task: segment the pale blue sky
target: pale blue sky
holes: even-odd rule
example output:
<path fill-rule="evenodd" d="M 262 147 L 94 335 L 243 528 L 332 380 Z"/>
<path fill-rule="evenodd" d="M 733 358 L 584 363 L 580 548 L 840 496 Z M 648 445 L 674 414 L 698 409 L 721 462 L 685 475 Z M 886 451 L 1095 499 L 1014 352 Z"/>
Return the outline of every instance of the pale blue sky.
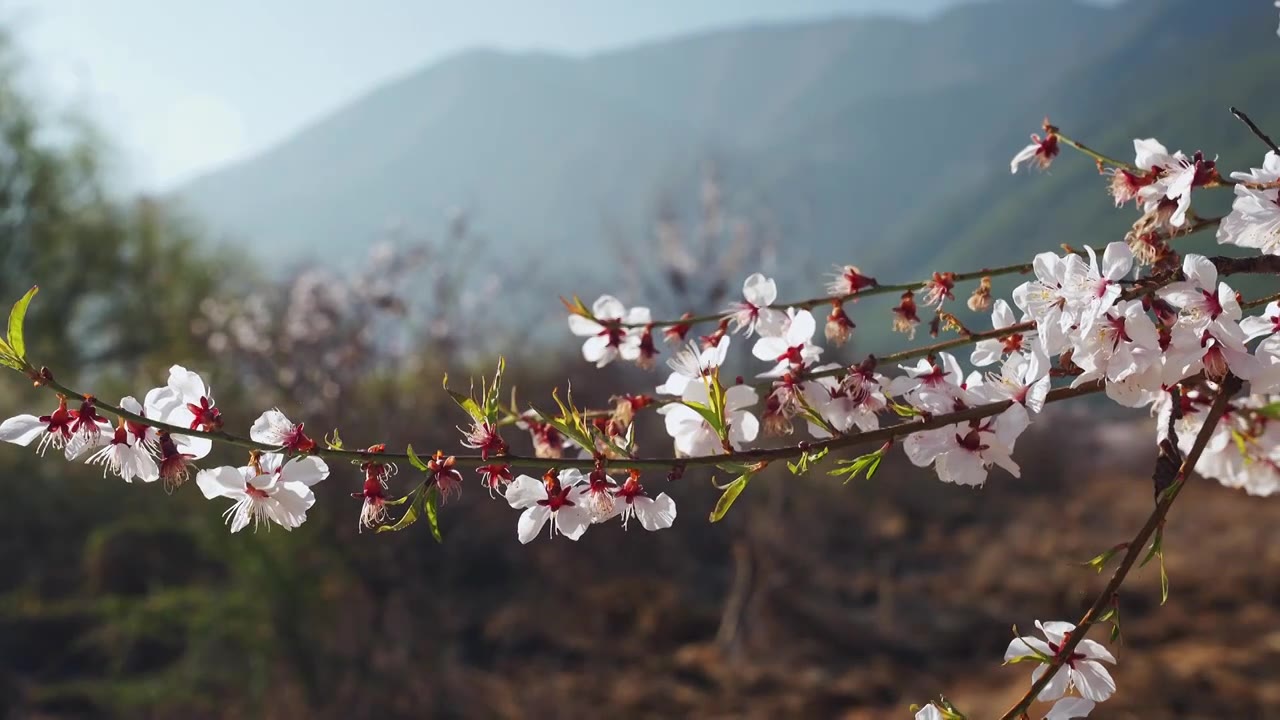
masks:
<path fill-rule="evenodd" d="M 28 58 L 29 79 L 56 108 L 83 110 L 103 128 L 116 149 L 114 174 L 135 188 L 162 189 L 261 150 L 385 80 L 412 71 L 453 52 L 475 46 L 550 50 L 580 54 L 675 34 L 744 23 L 890 10 L 898 14 L 925 15 L 959 0 L 475 0 L 0 0 L 0 20 L 13 29 Z"/>

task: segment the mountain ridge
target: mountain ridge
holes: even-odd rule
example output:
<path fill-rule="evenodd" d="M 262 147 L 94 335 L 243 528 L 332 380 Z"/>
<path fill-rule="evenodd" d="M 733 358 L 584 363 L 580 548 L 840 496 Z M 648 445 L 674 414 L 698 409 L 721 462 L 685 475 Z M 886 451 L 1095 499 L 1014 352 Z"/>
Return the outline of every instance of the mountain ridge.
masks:
<path fill-rule="evenodd" d="M 762 207 L 779 220 L 785 244 L 809 271 L 836 262 L 857 262 L 888 274 L 916 274 L 927 267 L 926 252 L 902 254 L 903 247 L 966 253 L 943 242 L 953 226 L 963 229 L 971 250 L 998 250 L 1012 241 L 973 235 L 1016 231 L 1028 225 L 1016 204 L 1037 196 L 1036 178 L 1007 178 L 1007 161 L 1047 112 L 1081 133 L 1115 128 L 1115 111 L 1143 117 L 1143 104 L 1127 104 L 1137 90 L 1170 94 L 1158 81 L 1160 67 L 1227 62 L 1186 52 L 1200 42 L 1274 23 L 1273 9 L 1240 2 L 1205 5 L 1194 0 L 1135 0 L 1114 8 L 1050 0 L 995 0 L 950 9 L 928 20 L 851 18 L 735 28 L 580 56 L 473 50 L 380 86 L 256 157 L 188 183 L 176 196 L 215 230 L 274 259 L 302 257 L 334 265 L 351 261 L 391 221 L 431 232 L 452 207 L 473 209 L 504 260 L 518 266 L 532 257 L 551 258 L 563 274 L 587 274 L 599 290 L 610 286 L 611 257 L 602 237 L 602 216 L 634 238 L 649 234 L 658 197 L 674 188 L 696 188 L 701 165 L 713 157 L 726 160 L 728 201 L 741 208 Z M 985 215 L 1010 218 L 1003 228 L 957 216 L 965 205 L 992 206 Z M 1125 122 L 1124 133 L 1160 134 L 1168 119 L 1142 127 Z M 1121 78 L 1131 68 L 1147 74 L 1147 88 Z M 1092 217 L 1107 209 L 1106 197 L 1096 198 Z M 1245 44 L 1261 46 L 1261 37 L 1250 33 Z M 1084 95 L 1071 82 L 1089 84 Z"/>

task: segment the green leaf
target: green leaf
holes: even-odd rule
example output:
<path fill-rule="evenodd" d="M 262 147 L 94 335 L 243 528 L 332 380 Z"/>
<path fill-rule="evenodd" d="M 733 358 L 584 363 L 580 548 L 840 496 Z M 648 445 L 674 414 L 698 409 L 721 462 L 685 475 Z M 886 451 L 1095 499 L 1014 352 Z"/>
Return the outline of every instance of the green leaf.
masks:
<path fill-rule="evenodd" d="M 1163 534 L 1162 529 L 1158 528 L 1151 543 L 1148 554 L 1144 558 L 1139 564 L 1139 567 L 1143 567 L 1147 564 L 1154 558 L 1162 555 L 1162 544 Z"/>
<path fill-rule="evenodd" d="M 8 322 L 8 343 L 12 356 L 20 361 L 25 361 L 24 319 L 29 305 L 38 290 L 38 286 L 33 286 L 11 309 Z"/>
<path fill-rule="evenodd" d="M 429 468 L 415 453 L 411 445 L 408 445 L 406 450 L 410 463 L 417 469 L 423 472 L 429 472 Z"/>
<path fill-rule="evenodd" d="M 377 528 L 375 532 L 398 532 L 414 524 L 418 519 L 422 495 L 422 487 L 420 486 L 408 497 L 412 498 L 404 515 L 393 525 L 388 526 L 384 525 Z"/>
<path fill-rule="evenodd" d="M 475 400 L 468 396 L 454 391 L 448 388 L 448 374 L 443 377 L 442 386 L 450 397 L 454 400 L 456 404 L 466 412 L 471 418 L 477 422 L 483 422 L 485 419 L 485 415 Z"/>
<path fill-rule="evenodd" d="M 723 493 L 717 502 L 709 518 L 711 522 L 718 522 L 723 518 L 739 495 L 747 485 L 753 473 L 744 473 L 725 488 Z"/>
<path fill-rule="evenodd" d="M 338 450 L 344 449 L 344 446 L 338 430 L 336 427 L 332 434 L 332 439 L 326 436 L 325 441 L 329 449 Z"/>
<path fill-rule="evenodd" d="M 1163 555 L 1161 552 L 1160 557 L 1159 564 L 1161 591 L 1161 605 L 1163 606 L 1167 602 L 1169 594 L 1169 580 L 1163 560 Z"/>
<path fill-rule="evenodd" d="M 488 422 L 495 422 L 499 419 L 501 402 L 500 396 L 506 360 L 500 356 L 492 383 L 486 385 L 482 377 L 482 390 L 483 412 Z"/>
<path fill-rule="evenodd" d="M 716 432 L 719 437 L 724 438 L 724 426 L 721 419 L 712 408 L 697 402 L 682 401 L 682 403 L 699 414 Z"/>
<path fill-rule="evenodd" d="M 1280 401 L 1276 401 L 1256 409 L 1256 412 L 1271 419 L 1280 420 Z"/>
<path fill-rule="evenodd" d="M 1092 568 L 1100 574 L 1105 567 L 1115 556 L 1119 551 L 1128 548 L 1127 543 L 1123 543 L 1108 549 L 1087 561 L 1081 564 Z"/>
<path fill-rule="evenodd" d="M 798 475 L 809 472 L 810 465 L 817 463 L 829 452 L 829 448 L 823 448 L 817 452 L 807 451 L 803 452 L 800 457 L 796 462 L 787 462 L 788 467 L 794 475 Z"/>
<path fill-rule="evenodd" d="M 434 539 L 439 543 L 443 544 L 443 539 L 439 524 L 438 511 L 441 498 L 439 487 L 433 484 L 426 492 L 425 500 L 424 504 L 427 518 Z"/>
<path fill-rule="evenodd" d="M 834 476 L 846 476 L 844 482 L 846 484 L 865 472 L 865 477 L 869 479 L 874 476 L 885 454 L 884 450 L 882 449 L 850 460 L 838 460 L 838 467 L 827 474 Z"/>

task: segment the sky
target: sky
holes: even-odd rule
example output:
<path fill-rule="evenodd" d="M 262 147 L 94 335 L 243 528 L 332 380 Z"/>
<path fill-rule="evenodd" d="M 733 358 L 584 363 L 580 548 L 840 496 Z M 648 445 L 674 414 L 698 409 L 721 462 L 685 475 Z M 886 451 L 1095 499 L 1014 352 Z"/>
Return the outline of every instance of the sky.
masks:
<path fill-rule="evenodd" d="M 83 113 L 99 125 L 111 144 L 114 179 L 136 190 L 161 191 L 267 148 L 383 82 L 414 71 L 460 50 L 479 47 L 586 54 L 668 36 L 740 24 L 881 11 L 922 17 L 958 0 L 402 0 L 0 0 L 0 22 L 13 31 L 25 57 L 26 81 L 50 109 Z"/>

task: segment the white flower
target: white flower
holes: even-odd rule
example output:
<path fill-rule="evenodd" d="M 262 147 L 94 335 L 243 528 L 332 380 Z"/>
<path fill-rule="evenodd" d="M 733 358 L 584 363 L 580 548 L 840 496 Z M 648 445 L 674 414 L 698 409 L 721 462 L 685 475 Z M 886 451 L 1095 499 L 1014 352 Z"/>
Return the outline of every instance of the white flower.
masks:
<path fill-rule="evenodd" d="M 879 427 L 877 414 L 888 405 L 883 390 L 883 378 L 854 368 L 842 382 L 827 376 L 804 383 L 803 394 L 809 406 L 838 431 L 844 433 L 855 427 L 865 432 Z M 813 437 L 820 439 L 830 438 L 830 432 L 809 420 L 809 430 Z"/>
<path fill-rule="evenodd" d="M 1053 253 L 1039 253 L 1032 261 L 1037 280 L 1025 282 L 1013 291 L 1014 302 L 1037 326 L 1037 335 L 1044 354 L 1051 357 L 1062 351 L 1068 344 L 1067 332 L 1075 324 L 1074 307 L 1068 307 L 1074 296 L 1063 284 L 1068 277 L 1074 277 L 1087 272 L 1080 257 L 1071 253 L 1062 258 Z"/>
<path fill-rule="evenodd" d="M 1106 701 L 1115 691 L 1114 680 L 1101 662 L 1116 663 L 1115 658 L 1099 643 L 1083 638 L 1070 656 L 1036 698 L 1044 703 L 1062 698 L 1072 686 L 1086 699 L 1096 703 Z M 1054 658 L 1058 656 L 1068 634 L 1075 630 L 1075 626 L 1067 622 L 1044 622 L 1036 621 L 1036 625 L 1046 637 L 1047 641 L 1034 636 L 1018 637 L 1011 641 L 1004 656 L 1005 663 L 1023 658 Z M 1041 664 L 1032 672 L 1032 683 L 1037 682 L 1046 670 L 1047 665 Z"/>
<path fill-rule="evenodd" d="M 655 498 L 649 497 L 638 480 L 638 475 L 633 473 L 623 484 L 614 491 L 615 499 L 615 514 L 621 514 L 624 530 L 630 518 L 634 516 L 645 530 L 654 531 L 671 527 L 677 514 L 675 502 L 665 493 L 661 493 Z"/>
<path fill-rule="evenodd" d="M 574 335 L 587 338 L 582 349 L 584 360 L 596 363 L 597 367 L 604 367 L 619 357 L 625 360 L 635 361 L 640 357 L 640 351 L 642 330 L 634 327 L 628 328 L 622 325 L 643 325 L 651 321 L 649 308 L 638 307 L 628 310 L 620 301 L 610 295 L 603 295 L 592 305 L 591 318 L 574 313 L 568 316 L 569 328 Z"/>
<path fill-rule="evenodd" d="M 1280 333 L 1280 302 L 1273 301 L 1266 306 L 1262 315 L 1243 318 L 1240 322 L 1240 327 L 1248 340 Z"/>
<path fill-rule="evenodd" d="M 1101 266 L 1093 248 L 1086 246 L 1089 262 L 1087 267 L 1082 264 L 1072 264 L 1071 275 L 1065 279 L 1068 291 L 1074 294 L 1073 303 L 1079 308 L 1076 317 L 1083 332 L 1088 332 L 1094 319 L 1111 307 L 1121 295 L 1120 281 L 1130 272 L 1133 262 L 1133 253 L 1126 243 L 1119 241 L 1108 244 L 1104 251 Z"/>
<path fill-rule="evenodd" d="M 1207 378 L 1216 381 L 1222 380 L 1229 370 L 1241 378 L 1247 380 L 1254 380 L 1259 377 L 1262 369 L 1259 359 L 1247 353 L 1242 338 L 1243 334 L 1234 322 L 1229 325 L 1234 331 L 1224 332 L 1224 325 L 1215 323 L 1200 331 L 1187 327 L 1175 326 L 1169 345 L 1164 354 L 1164 385 L 1170 385 L 1203 370 Z"/>
<path fill-rule="evenodd" d="M 166 387 L 148 394 L 145 402 L 148 415 L 169 424 L 194 430 L 210 431 L 220 429 L 222 422 L 220 412 L 214 405 L 212 394 L 198 374 L 175 364 L 171 369 Z"/>
<path fill-rule="evenodd" d="M 1183 258 L 1183 273 L 1187 280 L 1172 283 L 1158 292 L 1159 296 L 1181 311 L 1179 322 L 1199 331 L 1211 326 L 1216 326 L 1215 335 L 1244 341 L 1244 335 L 1237 324 L 1243 316 L 1234 291 L 1225 283 L 1219 283 L 1216 266 L 1206 256 L 1189 253 Z"/>
<path fill-rule="evenodd" d="M 911 434 L 904 442 L 904 449 L 910 461 L 918 467 L 925 467 L 932 463 L 940 480 L 961 485 L 980 486 L 985 482 L 991 464 L 999 465 L 1015 477 L 1020 477 L 1020 468 L 1011 458 L 1012 446 L 1027 424 L 1027 412 L 1021 405 L 1015 404 L 1001 416 L 973 422 L 968 425 L 955 425 Z"/>
<path fill-rule="evenodd" d="M 815 362 L 822 355 L 822 348 L 811 343 L 816 330 L 816 322 L 810 311 L 791 308 L 787 312 L 786 320 L 780 324 L 776 335 L 765 335 L 765 328 L 760 328 L 761 334 L 753 346 L 752 353 L 758 359 L 777 363 L 774 369 L 759 375 L 759 377 L 779 377 L 790 370 L 802 368 Z"/>
<path fill-rule="evenodd" d="M 1146 213 L 1156 213 L 1163 202 L 1167 200 L 1175 205 L 1169 218 L 1169 224 L 1176 228 L 1185 224 L 1186 214 L 1190 207 L 1192 188 L 1198 184 L 1203 184 L 1206 174 L 1214 169 L 1214 161 L 1206 161 L 1199 152 L 1189 158 L 1179 151 L 1170 156 L 1163 145 L 1153 139 L 1134 142 L 1137 153 L 1137 165 L 1143 169 L 1156 174 L 1154 181 L 1138 190 L 1138 195 Z"/>
<path fill-rule="evenodd" d="M 154 427 L 141 423 L 126 420 L 125 425 L 130 434 L 133 444 L 140 445 L 153 455 L 159 453 L 159 436 L 157 431 Z M 145 419 L 148 417 L 146 409 L 133 396 L 126 396 L 120 400 L 120 407 L 124 410 Z"/>
<path fill-rule="evenodd" d="M 127 427 L 122 425 L 116 429 L 107 444 L 88 458 L 85 463 L 103 465 L 105 475 L 109 472 L 119 476 L 127 482 L 132 482 L 135 477 L 145 482 L 153 482 L 159 479 L 159 467 L 147 446 L 137 440 L 130 432 Z"/>
<path fill-rule="evenodd" d="M 522 474 L 508 485 L 505 497 L 513 508 L 524 510 L 519 519 L 517 533 L 521 543 L 527 543 L 533 540 L 550 520 L 552 537 L 559 533 L 575 541 L 581 537 L 591 523 L 591 515 L 584 501 L 585 489 L 580 471 L 573 469 L 564 469 L 544 482 Z"/>
<path fill-rule="evenodd" d="M 1049 133 L 1043 138 L 1035 134 L 1030 135 L 1032 142 L 1021 150 L 1012 158 L 1010 166 L 1012 174 L 1016 174 L 1020 165 L 1026 163 L 1033 164 L 1042 170 L 1047 169 L 1060 151 L 1059 143 L 1056 134 Z"/>
<path fill-rule="evenodd" d="M 976 344 L 969 361 L 975 366 L 980 367 L 997 363 L 1004 355 L 1024 351 L 1026 341 L 1034 338 L 1035 330 L 1024 333 L 1014 333 L 1003 338 L 982 340 Z M 992 306 L 992 326 L 994 330 L 1001 330 L 1017 323 L 1013 310 L 1004 299 L 997 299 Z"/>
<path fill-rule="evenodd" d="M 658 412 L 663 415 L 667 432 L 674 440 L 674 447 L 678 455 L 690 457 L 725 453 L 725 449 L 714 428 L 694 409 L 682 403 L 674 403 L 659 408 Z M 755 440 L 759 432 L 759 420 L 745 409 L 759 401 L 755 389 L 745 385 L 734 385 L 725 391 L 725 413 L 729 428 L 728 436 L 731 446 L 736 450 Z M 682 397 L 682 401 L 697 403 L 705 407 L 709 405 L 709 392 L 705 383 L 690 383 Z"/>
<path fill-rule="evenodd" d="M 1038 413 L 1042 410 L 1050 388 L 1049 367 L 1049 360 L 1037 350 L 1025 354 L 1019 353 L 1010 355 L 1002 365 L 1000 374 L 987 373 L 988 382 L 982 385 L 983 392 L 993 401 L 1011 400 L 1023 406 L 1032 413 Z"/>
<path fill-rule="evenodd" d="M 47 415 L 39 417 L 27 414 L 18 415 L 7 419 L 0 425 L 0 440 L 23 446 L 28 446 L 38 439 L 36 450 L 42 456 L 50 446 L 62 451 L 73 438 L 72 426 L 76 418 L 67 407 L 66 398 L 59 398 L 59 406 Z"/>
<path fill-rule="evenodd" d="M 1152 402 L 1161 389 L 1163 375 L 1161 364 L 1163 357 L 1156 328 L 1140 301 L 1123 302 L 1107 310 L 1093 324 L 1091 331 L 1078 338 L 1074 346 L 1073 362 L 1085 371 L 1073 381 L 1073 388 L 1099 379 L 1106 379 L 1108 396 L 1125 406 L 1140 407 Z"/>
<path fill-rule="evenodd" d="M 891 396 L 903 396 L 912 406 L 929 413 L 940 414 L 952 412 L 973 405 L 975 399 L 968 390 L 982 384 L 982 376 L 975 371 L 966 378 L 957 359 L 948 352 L 938 352 L 934 363 L 924 357 L 914 366 L 899 365 L 908 375 L 895 377 L 889 382 L 887 393 Z"/>
<path fill-rule="evenodd" d="M 1045 716 L 1043 720 L 1071 720 L 1087 717 L 1097 705 L 1094 701 L 1081 697 L 1064 697 L 1056 702 Z"/>
<path fill-rule="evenodd" d="M 730 321 L 734 332 L 742 331 L 745 336 L 751 336 L 758 328 L 761 334 L 775 334 L 785 318 L 784 314 L 769 307 L 776 301 L 777 293 L 775 281 L 759 273 L 754 273 L 745 280 L 743 287 L 744 301 L 732 303 L 726 312 L 730 313 Z"/>
<path fill-rule="evenodd" d="M 311 451 L 315 446 L 315 442 L 304 433 L 304 424 L 291 422 L 279 409 L 272 409 L 262 413 L 252 426 L 250 432 L 251 439 L 257 442 L 303 453 Z"/>
<path fill-rule="evenodd" d="M 656 388 L 657 393 L 681 396 L 691 382 L 701 382 L 703 378 L 709 375 L 713 369 L 720 367 L 726 359 L 731 340 L 731 336 L 723 336 L 716 345 L 700 350 L 695 342 L 690 342 L 666 362 L 673 371 L 666 382 Z"/>
<path fill-rule="evenodd" d="M 300 526 L 306 519 L 306 512 L 315 503 L 315 496 L 310 487 L 328 477 L 329 469 L 322 459 L 312 456 L 291 459 L 286 462 L 284 456 L 276 453 L 259 454 L 249 466 L 238 468 L 226 466 L 200 471 L 195 481 L 207 499 L 222 497 L 236 501 L 224 514 L 233 534 L 244 528 L 252 521 L 256 529 L 265 520 L 270 520 L 289 530 Z"/>
<path fill-rule="evenodd" d="M 1249 173 L 1235 172 L 1231 177 L 1241 183 L 1234 186 L 1235 199 L 1231 211 L 1222 221 L 1217 232 L 1217 241 L 1222 244 L 1230 244 L 1257 249 L 1265 254 L 1280 255 L 1280 189 L 1274 188 L 1261 190 L 1245 187 L 1242 183 L 1273 183 L 1280 179 L 1280 157 L 1272 150 L 1266 154 L 1262 168 L 1254 168 Z"/>
<path fill-rule="evenodd" d="M 1256 350 L 1254 355 L 1256 364 L 1254 377 L 1250 379 L 1252 392 L 1257 393 L 1271 393 L 1280 392 L 1280 333 L 1270 337 L 1261 343 Z"/>

